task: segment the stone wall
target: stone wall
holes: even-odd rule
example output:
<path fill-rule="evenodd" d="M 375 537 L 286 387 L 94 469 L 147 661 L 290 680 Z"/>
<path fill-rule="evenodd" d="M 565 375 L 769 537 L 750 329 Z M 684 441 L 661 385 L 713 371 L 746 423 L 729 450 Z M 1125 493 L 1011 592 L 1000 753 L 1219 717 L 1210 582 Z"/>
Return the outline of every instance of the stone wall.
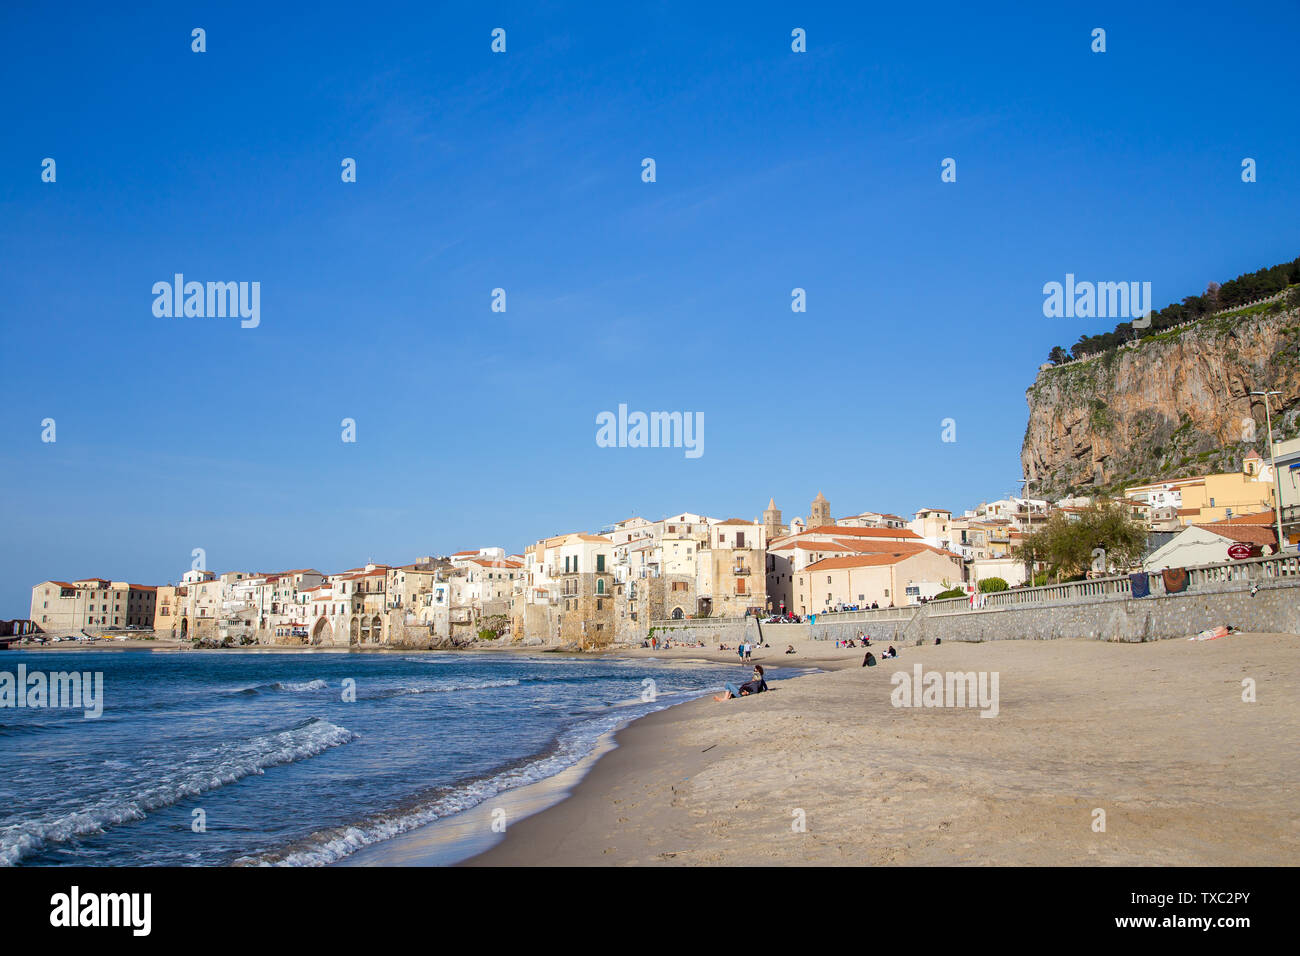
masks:
<path fill-rule="evenodd" d="M 1261 582 L 1254 597 L 1247 588 L 1233 586 L 1142 598 L 1125 598 L 965 610 L 939 604 L 921 606 L 910 619 L 874 622 L 820 620 L 810 627 L 814 639 L 831 640 L 854 638 L 862 630 L 876 642 L 932 643 L 936 640 L 983 641 L 1010 639 L 1046 640 L 1060 638 L 1086 638 L 1111 641 L 1139 642 L 1184 637 L 1221 624 L 1232 625 L 1245 631 L 1300 634 L 1300 581 L 1296 580 Z"/>
<path fill-rule="evenodd" d="M 652 621 L 650 626 L 660 638 L 668 637 L 675 641 L 692 642 L 699 640 L 706 646 L 722 643 L 736 644 L 743 640 L 758 641 L 758 631 L 756 619 L 750 618 L 663 620 Z"/>

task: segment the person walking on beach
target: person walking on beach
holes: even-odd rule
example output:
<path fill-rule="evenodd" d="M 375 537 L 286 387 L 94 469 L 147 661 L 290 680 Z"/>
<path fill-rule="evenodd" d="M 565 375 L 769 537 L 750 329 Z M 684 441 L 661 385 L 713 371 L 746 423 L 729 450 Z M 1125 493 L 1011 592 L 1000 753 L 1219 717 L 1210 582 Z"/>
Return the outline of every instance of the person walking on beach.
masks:
<path fill-rule="evenodd" d="M 744 646 L 743 660 L 748 661 L 751 659 L 752 654 L 753 644 L 747 642 Z"/>

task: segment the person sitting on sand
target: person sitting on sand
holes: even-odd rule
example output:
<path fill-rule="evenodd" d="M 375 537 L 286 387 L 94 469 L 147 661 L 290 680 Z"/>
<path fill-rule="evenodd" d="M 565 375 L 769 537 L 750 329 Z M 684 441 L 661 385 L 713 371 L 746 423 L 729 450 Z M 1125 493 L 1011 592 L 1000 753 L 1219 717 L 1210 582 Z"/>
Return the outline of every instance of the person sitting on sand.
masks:
<path fill-rule="evenodd" d="M 795 654 L 796 652 L 793 644 L 788 644 L 787 650 L 784 652 L 787 654 Z"/>
<path fill-rule="evenodd" d="M 894 646 L 890 645 L 887 650 L 882 654 L 881 659 L 898 658 L 898 653 Z"/>
<path fill-rule="evenodd" d="M 769 689 L 766 683 L 763 669 L 761 665 L 755 665 L 753 672 L 753 678 L 738 687 L 732 683 L 727 683 L 723 694 L 715 695 L 714 700 L 720 702 L 728 699 L 741 697 L 764 692 Z"/>

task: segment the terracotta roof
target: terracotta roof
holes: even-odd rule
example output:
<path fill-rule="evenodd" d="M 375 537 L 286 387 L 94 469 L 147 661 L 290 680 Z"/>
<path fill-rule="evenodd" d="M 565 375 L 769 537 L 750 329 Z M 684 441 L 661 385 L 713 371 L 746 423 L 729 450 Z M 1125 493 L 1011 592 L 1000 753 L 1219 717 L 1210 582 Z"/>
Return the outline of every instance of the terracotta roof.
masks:
<path fill-rule="evenodd" d="M 588 541 L 597 541 L 611 544 L 613 543 L 611 539 L 598 535 L 593 535 L 584 533 L 580 533 L 577 537 L 581 540 Z"/>
<path fill-rule="evenodd" d="M 795 541 L 786 546 L 801 550 L 814 551 L 849 551 L 860 550 L 857 546 L 842 542 L 833 541 L 829 542 L 801 541 Z"/>
<path fill-rule="evenodd" d="M 451 557 L 474 556 L 480 554 L 477 549 L 455 552 Z"/>
<path fill-rule="evenodd" d="M 1256 525 L 1226 525 L 1222 523 L 1216 523 L 1212 525 L 1195 525 L 1200 528 L 1222 537 L 1239 542 L 1257 545 L 1276 545 L 1276 533 L 1271 527 Z"/>
<path fill-rule="evenodd" d="M 1222 525 L 1258 525 L 1271 526 L 1275 524 L 1274 511 L 1270 510 L 1244 515 L 1239 515 L 1202 525 L 1214 529 Z"/>
<path fill-rule="evenodd" d="M 717 525 L 739 525 L 752 526 L 757 523 L 737 518 L 732 518 L 717 522 Z"/>
<path fill-rule="evenodd" d="M 827 558 L 808 566 L 805 570 L 812 571 L 844 569 L 879 566 L 887 566 L 898 563 L 914 555 L 919 552 L 908 552 L 904 553 L 890 553 Z"/>
<path fill-rule="evenodd" d="M 804 534 L 818 534 L 840 536 L 889 538 L 897 540 L 915 539 L 919 540 L 920 536 L 909 529 L 875 528 L 861 528 L 845 527 L 834 525 L 824 525 L 805 530 Z"/>

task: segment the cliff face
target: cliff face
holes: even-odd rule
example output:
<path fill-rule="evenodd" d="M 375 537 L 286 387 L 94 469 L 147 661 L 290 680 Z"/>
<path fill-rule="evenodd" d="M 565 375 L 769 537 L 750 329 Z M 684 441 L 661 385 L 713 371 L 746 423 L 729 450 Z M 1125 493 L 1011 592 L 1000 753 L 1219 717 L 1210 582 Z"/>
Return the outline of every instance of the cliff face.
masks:
<path fill-rule="evenodd" d="M 1252 448 L 1268 457 L 1263 399 L 1248 393 L 1268 387 L 1283 394 L 1271 397 L 1275 440 L 1295 436 L 1300 408 L 1300 295 L 1286 300 L 1170 330 L 1093 359 L 1042 370 L 1027 393 L 1029 419 L 1020 458 L 1026 475 L 1040 479 L 1033 486 L 1034 495 L 1059 496 L 1071 490 L 1085 493 L 1115 486 L 1239 468 L 1242 457 Z"/>

